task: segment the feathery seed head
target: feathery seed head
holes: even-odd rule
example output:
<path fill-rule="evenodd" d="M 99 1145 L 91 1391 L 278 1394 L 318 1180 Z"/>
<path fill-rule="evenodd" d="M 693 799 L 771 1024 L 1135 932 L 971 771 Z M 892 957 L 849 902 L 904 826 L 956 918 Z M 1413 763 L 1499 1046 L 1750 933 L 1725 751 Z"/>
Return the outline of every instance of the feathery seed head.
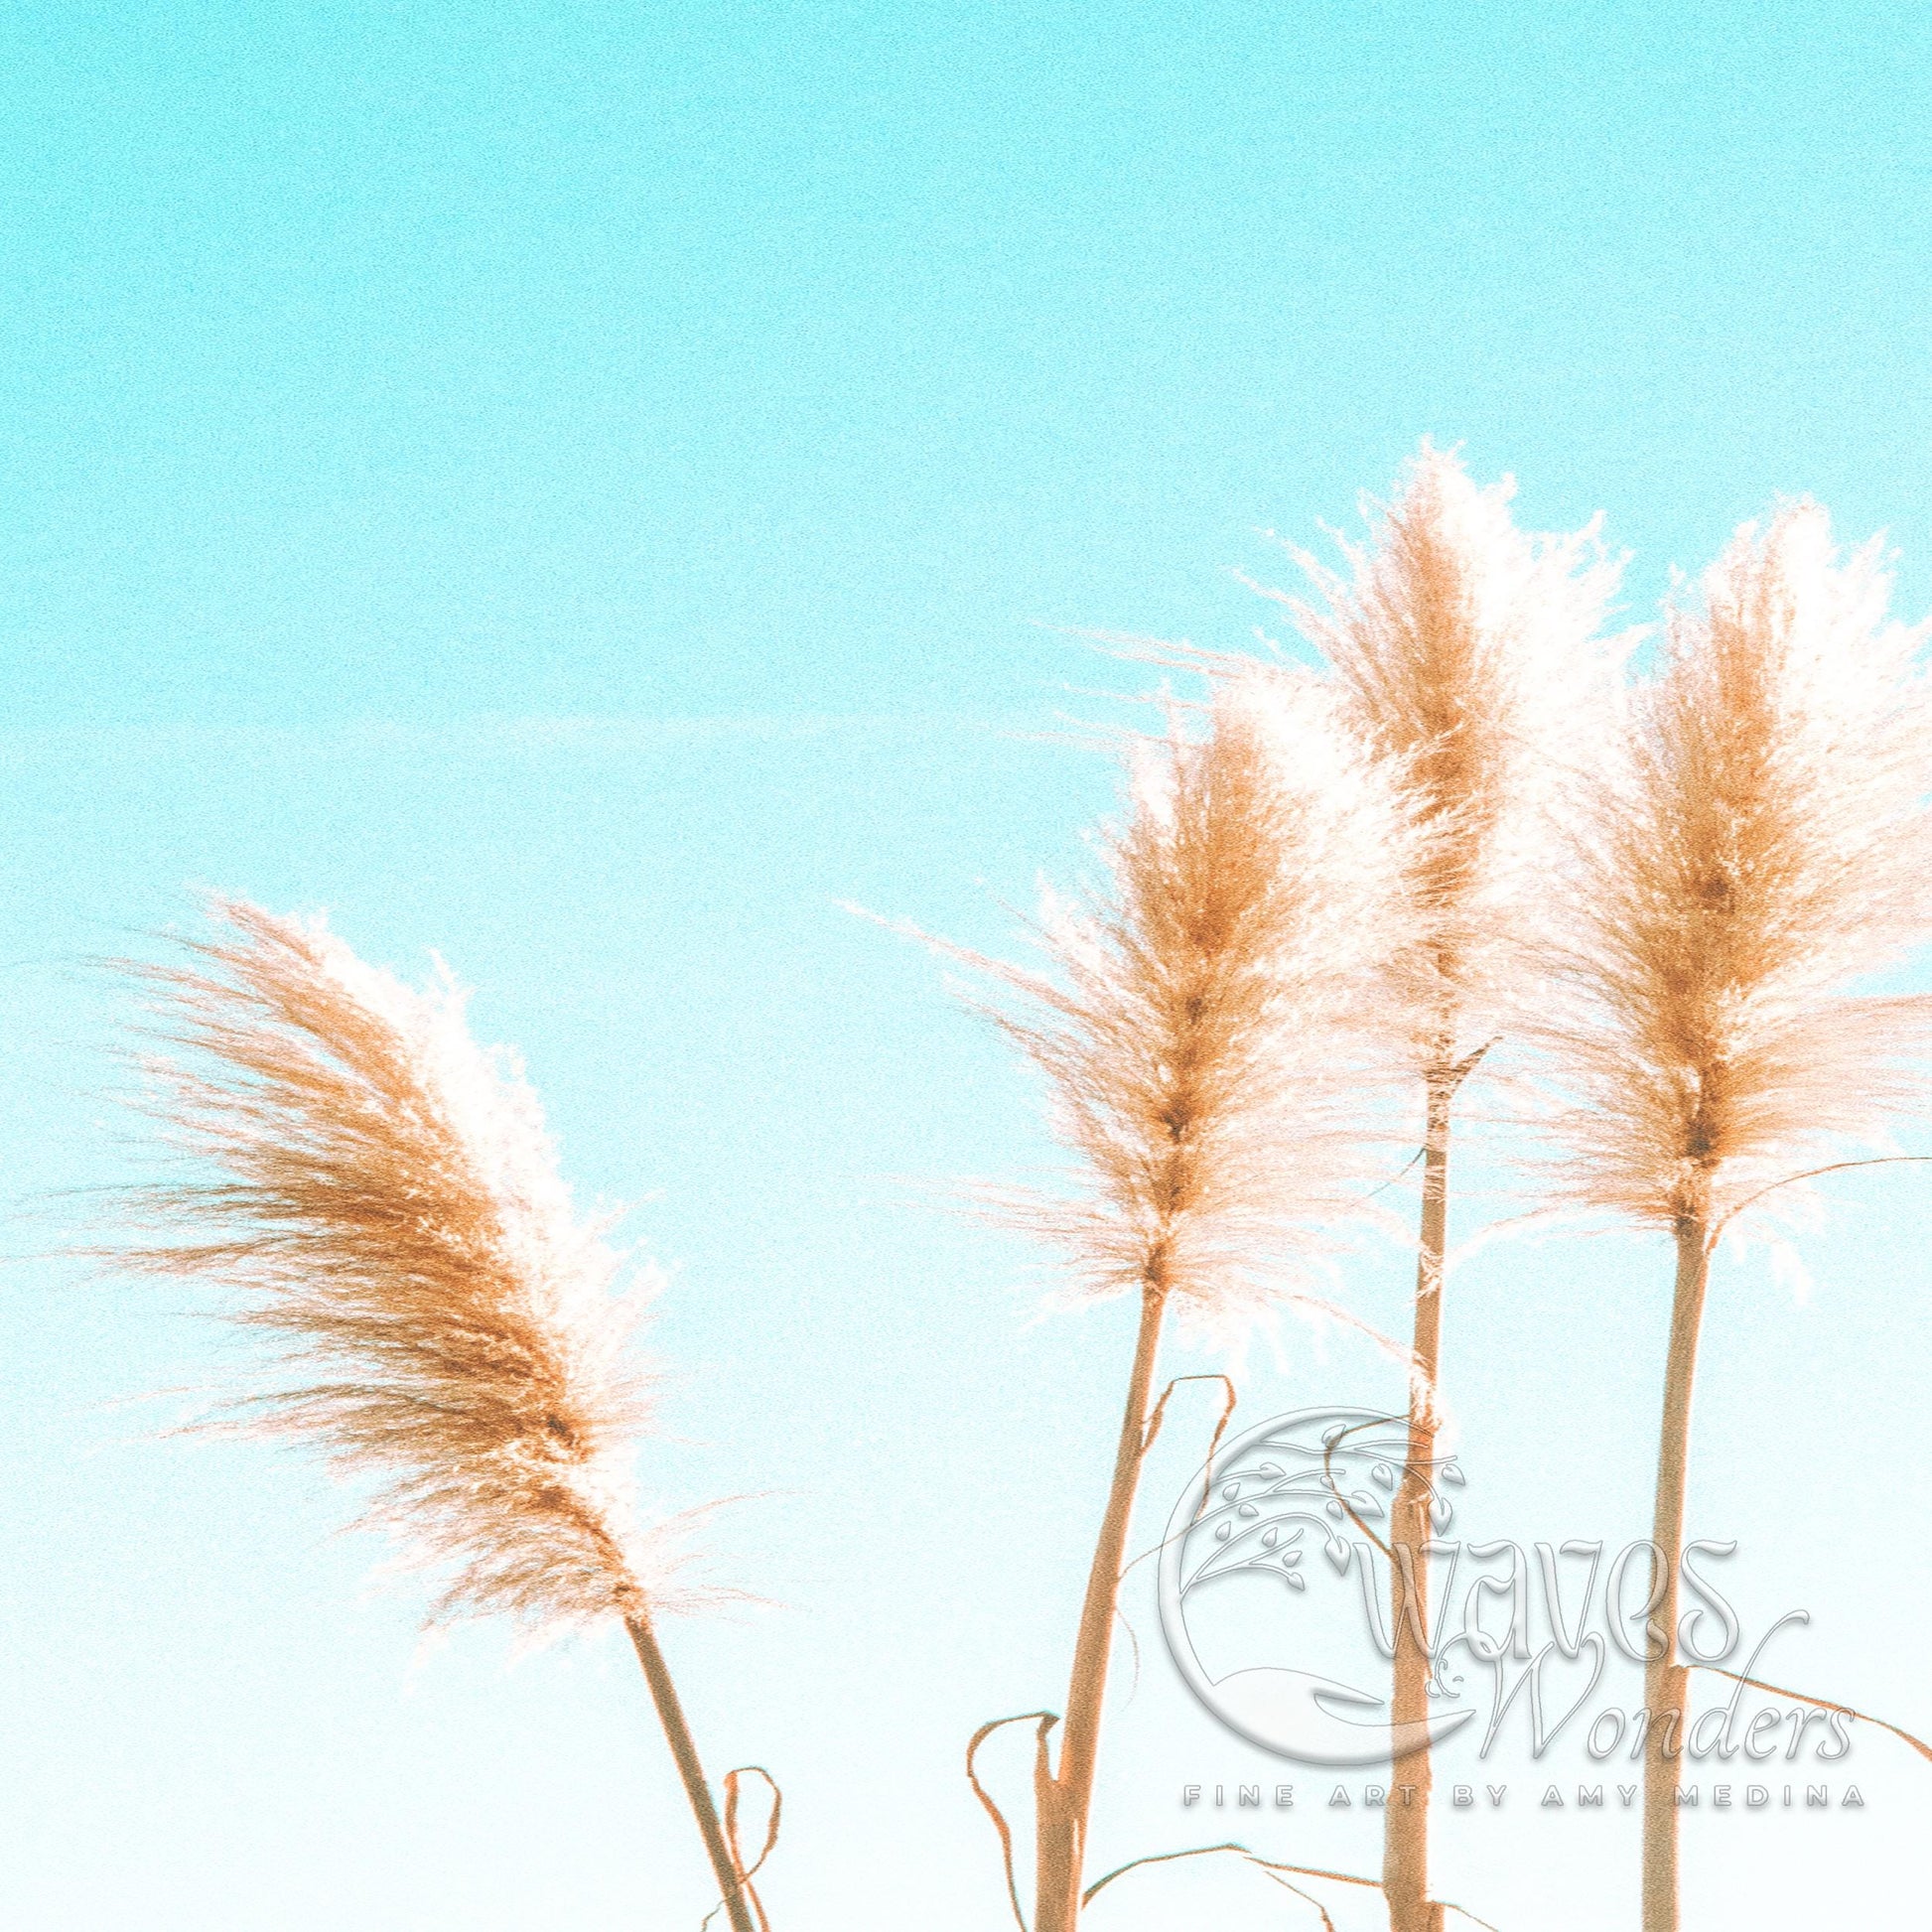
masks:
<path fill-rule="evenodd" d="M 1566 933 L 1552 959 L 1561 996 L 1541 1034 L 1578 1102 L 1561 1121 L 1571 1153 L 1564 1182 L 1577 1200 L 1655 1224 L 1720 1224 L 1745 1201 L 1847 1140 L 1869 1142 L 1888 1112 L 1919 1097 L 1929 1015 L 1923 999 L 1861 996 L 1852 989 L 1926 935 L 1932 868 L 1926 812 L 1932 719 L 1913 658 L 1923 633 L 1885 620 L 1888 584 L 1871 545 L 1840 562 L 1823 509 L 1805 502 L 1782 509 L 1764 532 L 1744 526 L 1706 577 L 1706 610 L 1671 615 L 1661 669 L 1634 697 L 1627 742 L 1579 814 Z"/>
<path fill-rule="evenodd" d="M 183 1175 L 130 1196 L 133 1218 L 167 1240 L 116 1252 L 118 1263 L 149 1274 L 205 1279 L 231 1291 L 233 1319 L 268 1336 L 278 1377 L 222 1407 L 222 1424 L 317 1446 L 342 1472 L 377 1480 L 362 1520 L 399 1536 L 409 1565 L 441 1574 L 432 1621 L 502 1611 L 540 1628 L 557 1628 L 662 1603 L 631 1527 L 627 1451 L 646 1415 L 644 1384 L 624 1353 L 643 1295 L 613 1292 L 618 1260 L 575 1214 L 534 1095 L 512 1059 L 478 1048 L 465 1026 L 462 995 L 446 975 L 426 995 L 363 963 L 323 927 L 220 901 L 223 937 L 192 946 L 192 965 L 137 969 L 155 995 L 153 1035 L 176 1052 L 147 1063 L 154 1085 L 144 1104 L 189 1164 Z"/>
<path fill-rule="evenodd" d="M 1053 970 L 1042 976 L 976 960 L 1023 996 L 1023 1007 L 994 1017 L 1048 1077 L 1057 1136 L 1082 1162 L 1083 1187 L 1071 1198 L 1009 1203 L 1017 1217 L 1062 1248 L 1089 1293 L 1154 1292 L 1173 1297 L 1192 1326 L 1236 1331 L 1298 1281 L 1321 1220 L 1345 1212 L 1365 1159 L 1359 1108 L 1364 1049 L 1357 1004 L 1364 965 L 1404 942 L 1391 873 L 1407 856 L 1413 830 L 1377 764 L 1344 737 L 1315 679 L 1254 669 L 1218 676 L 1206 736 L 1192 743 L 1178 733 L 1137 747 L 1125 822 L 1102 835 L 1106 888 L 1069 902 L 1048 897 L 1036 931 Z"/>
<path fill-rule="evenodd" d="M 1423 444 L 1393 504 L 1367 506 L 1373 537 L 1367 548 L 1343 543 L 1352 582 L 1297 552 L 1325 609 L 1284 596 L 1304 632 L 1330 661 L 1350 725 L 1395 764 L 1415 815 L 1431 836 L 1417 844 L 1404 889 L 1413 901 L 1425 942 L 1407 961 L 1414 1047 L 1427 1061 L 1454 1056 L 1458 1018 L 1473 1006 L 1475 1023 L 1489 1031 L 1520 985 L 1524 897 L 1534 891 L 1550 838 L 1549 804 L 1607 716 L 1612 652 L 1594 637 L 1621 566 L 1601 554 L 1594 525 L 1565 536 L 1533 536 L 1518 529 L 1510 513 L 1511 481 L 1479 489 L 1454 456 Z"/>

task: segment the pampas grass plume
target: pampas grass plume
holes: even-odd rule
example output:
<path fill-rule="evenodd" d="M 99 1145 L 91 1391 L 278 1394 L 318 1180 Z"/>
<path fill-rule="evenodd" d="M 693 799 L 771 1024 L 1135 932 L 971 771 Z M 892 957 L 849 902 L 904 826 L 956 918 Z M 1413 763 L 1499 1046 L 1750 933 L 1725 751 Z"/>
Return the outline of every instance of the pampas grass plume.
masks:
<path fill-rule="evenodd" d="M 223 1407 L 226 1423 L 317 1448 L 340 1473 L 375 1482 L 364 1520 L 400 1538 L 412 1563 L 441 1576 L 433 1619 L 502 1612 L 536 1626 L 567 1626 L 632 1612 L 650 1595 L 632 1524 L 626 1460 L 647 1414 L 644 1383 L 626 1353 L 643 1296 L 612 1292 L 617 1262 L 595 1226 L 576 1219 L 533 1094 L 512 1061 L 483 1052 L 466 1030 L 462 995 L 447 979 L 422 994 L 360 961 L 328 930 L 229 901 L 216 906 L 228 935 L 192 946 L 193 964 L 141 969 L 154 1003 L 153 1031 L 176 1054 L 148 1057 L 151 1108 L 187 1165 L 180 1177 L 138 1191 L 131 1205 L 152 1228 L 181 1237 L 121 1251 L 122 1266 L 216 1284 L 229 1292 L 231 1318 L 271 1343 L 258 1384 Z"/>
<path fill-rule="evenodd" d="M 1070 898 L 1045 892 L 1035 931 L 1045 971 L 973 959 L 1021 996 L 993 1018 L 1047 1078 L 1054 1135 L 1077 1162 L 1069 1193 L 1003 1197 L 1014 1218 L 1059 1250 L 1086 1294 L 1152 1293 L 1170 1299 L 1191 1330 L 1232 1338 L 1308 1286 L 1322 1227 L 1347 1214 L 1387 1147 L 1364 1134 L 1371 967 L 1410 943 L 1393 881 L 1416 839 L 1382 763 L 1350 745 L 1317 681 L 1299 674 L 1222 667 L 1199 739 L 1187 738 L 1183 713 L 1168 737 L 1134 745 L 1125 818 L 1097 835 L 1103 883 Z"/>
<path fill-rule="evenodd" d="M 1523 531 L 1511 517 L 1512 481 L 1478 487 L 1454 455 L 1423 444 L 1391 504 L 1368 504 L 1369 543 L 1342 542 L 1346 577 L 1296 549 L 1317 601 L 1272 592 L 1330 663 L 1346 723 L 1393 763 L 1411 811 L 1432 836 L 1413 845 L 1405 885 L 1424 942 L 1399 959 L 1407 974 L 1411 1049 L 1424 1069 L 1452 1062 L 1468 1035 L 1486 1038 L 1506 1026 L 1526 994 L 1524 902 L 1542 883 L 1555 825 L 1553 808 L 1608 723 L 1607 696 L 1618 652 L 1596 635 L 1622 564 L 1603 554 L 1594 521 L 1578 532 L 1548 537 Z"/>
<path fill-rule="evenodd" d="M 131 1192 L 125 1206 L 145 1241 L 115 1251 L 117 1265 L 149 1275 L 205 1281 L 225 1291 L 230 1318 L 268 1343 L 252 1385 L 217 1412 L 211 1423 L 317 1449 L 340 1473 L 372 1486 L 361 1520 L 397 1538 L 406 1564 L 438 1577 L 432 1622 L 500 1613 L 543 1635 L 618 1617 L 631 1636 L 734 1932 L 763 1932 L 764 1916 L 735 1843 L 736 1771 L 720 1818 L 654 1629 L 659 1612 L 679 1605 L 663 1536 L 638 1534 L 627 1461 L 648 1418 L 646 1382 L 627 1352 L 644 1297 L 614 1290 L 619 1265 L 596 1224 L 576 1217 L 534 1095 L 512 1059 L 481 1050 L 466 1029 L 461 992 L 446 977 L 424 994 L 361 962 L 322 925 L 277 917 L 241 901 L 216 901 L 221 936 L 188 945 L 190 963 L 136 968 L 150 995 L 147 1108 L 182 1161 L 176 1177 Z"/>
<path fill-rule="evenodd" d="M 1553 964 L 1563 998 L 1540 1035 L 1576 1102 L 1558 1121 L 1566 1156 L 1557 1184 L 1571 1202 L 1664 1229 L 1695 1221 L 1711 1230 L 1797 1170 L 1876 1137 L 1886 1117 L 1922 1099 L 1928 1002 L 1858 990 L 1924 936 L 1932 909 L 1932 852 L 1925 806 L 1932 765 L 1932 712 L 1914 658 L 1925 632 L 1885 619 L 1888 583 L 1872 545 L 1840 559 L 1823 509 L 1801 502 L 1738 534 L 1706 578 L 1706 610 L 1673 615 L 1659 673 L 1635 694 L 1623 756 L 1589 797 L 1576 831 L 1568 928 Z"/>

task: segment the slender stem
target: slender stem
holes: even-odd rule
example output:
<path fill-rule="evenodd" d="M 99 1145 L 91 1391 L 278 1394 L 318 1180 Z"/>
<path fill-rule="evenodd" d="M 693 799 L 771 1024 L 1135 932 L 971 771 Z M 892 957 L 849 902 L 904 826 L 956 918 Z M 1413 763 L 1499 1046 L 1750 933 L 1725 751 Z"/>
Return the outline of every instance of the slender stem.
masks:
<path fill-rule="evenodd" d="M 1049 1774 L 1042 1755 L 1036 1774 L 1036 1876 L 1035 1932 L 1073 1932 L 1081 1910 L 1081 1881 L 1104 1694 L 1129 1524 L 1146 1449 L 1149 1403 L 1167 1296 L 1165 1283 L 1152 1279 L 1144 1289 L 1136 1350 L 1109 1494 L 1090 1569 L 1071 1670 L 1058 1771 Z"/>
<path fill-rule="evenodd" d="M 648 1618 L 641 1611 L 625 1621 L 699 1829 L 726 1906 L 732 1932 L 758 1932 L 746 1886 L 731 1852 L 666 1662 Z"/>
<path fill-rule="evenodd" d="M 1709 1271 L 1707 1228 L 1703 1219 L 1686 1217 L 1676 1224 L 1677 1266 L 1665 1383 L 1652 1535 L 1663 1572 L 1645 1673 L 1646 1726 L 1642 1839 L 1642 1932 L 1678 1932 L 1678 1814 L 1675 1798 L 1675 1767 L 1683 1749 L 1688 1698 L 1688 1671 L 1676 1661 L 1679 1572 L 1682 1553 L 1692 1399 L 1699 1336 Z"/>
<path fill-rule="evenodd" d="M 1390 1561 L 1390 1584 L 1394 1646 L 1392 1724 L 1427 1723 L 1430 1678 L 1428 1565 L 1424 1546 L 1431 1535 L 1429 1474 L 1439 1423 L 1434 1393 L 1439 1375 L 1451 1106 L 1455 1076 L 1445 1055 L 1428 1074 L 1425 1161 L 1414 1317 L 1413 1373 L 1406 1463 L 1392 1510 L 1390 1541 L 1392 1552 L 1407 1552 L 1407 1561 Z M 1433 1779 L 1430 1746 L 1426 1740 L 1401 1759 L 1403 1803 L 1390 1802 L 1385 1810 L 1383 1879 L 1392 1932 L 1440 1932 L 1444 1912 L 1430 1900 L 1428 1866 L 1429 1804 Z"/>

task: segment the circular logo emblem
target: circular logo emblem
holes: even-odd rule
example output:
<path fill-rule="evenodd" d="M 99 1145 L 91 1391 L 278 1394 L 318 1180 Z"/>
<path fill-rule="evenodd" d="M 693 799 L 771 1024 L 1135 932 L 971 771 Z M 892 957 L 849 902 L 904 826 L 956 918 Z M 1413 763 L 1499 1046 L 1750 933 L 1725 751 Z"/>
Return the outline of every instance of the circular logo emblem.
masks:
<path fill-rule="evenodd" d="M 1211 1678 L 1201 1664 L 1187 1620 L 1209 1591 L 1270 1590 L 1269 1612 L 1325 1597 L 1332 1608 L 1357 1597 L 1384 1654 L 1390 1654 L 1382 1621 L 1388 1590 L 1373 1562 L 1374 1543 L 1385 1543 L 1390 1507 L 1407 1451 L 1407 1420 L 1353 1407 L 1303 1410 L 1249 1430 L 1217 1451 L 1184 1490 L 1171 1517 L 1161 1552 L 1158 1592 L 1163 1634 L 1178 1671 L 1199 1701 L 1228 1728 L 1268 1750 L 1301 1762 L 1343 1765 L 1390 1761 L 1454 1730 L 1476 1714 L 1472 1707 L 1440 1711 L 1426 1720 L 1395 1725 L 1370 1714 L 1388 1709 L 1386 1699 L 1311 1672 L 1268 1663 Z M 1454 1510 L 1444 1489 L 1463 1481 L 1452 1457 L 1426 1467 L 1433 1534 L 1442 1537 Z M 1269 1614 L 1269 1631 L 1281 1628 L 1280 1615 Z"/>

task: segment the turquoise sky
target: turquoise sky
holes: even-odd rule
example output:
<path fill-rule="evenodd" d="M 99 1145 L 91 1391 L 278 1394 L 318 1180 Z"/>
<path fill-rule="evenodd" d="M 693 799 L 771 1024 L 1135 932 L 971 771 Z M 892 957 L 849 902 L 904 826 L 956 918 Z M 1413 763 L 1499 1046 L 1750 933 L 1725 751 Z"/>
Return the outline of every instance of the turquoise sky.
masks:
<path fill-rule="evenodd" d="M 1636 617 L 1779 492 L 1816 492 L 1852 538 L 1889 531 L 1908 614 L 1932 605 L 1932 15 L 1769 6 L 9 6 L 0 17 L 1 1177 L 14 1205 L 0 1313 L 7 1559 L 0 1588 L 0 1922 L 38 1932 L 454 1932 L 694 1926 L 709 1902 L 693 1836 L 621 1641 L 513 1661 L 493 1631 L 419 1655 L 413 1597 L 364 1589 L 377 1549 L 331 1535 L 348 1504 L 289 1456 L 156 1439 L 215 1371 L 219 1341 L 152 1291 L 86 1282 L 37 1254 L 85 1220 L 69 1190 L 122 1173 L 107 1051 L 121 1007 L 86 962 L 191 920 L 198 886 L 330 914 L 359 951 L 415 974 L 433 946 L 475 987 L 478 1031 L 522 1047 L 585 1198 L 637 1202 L 631 1232 L 674 1271 L 653 1344 L 675 1375 L 644 1478 L 669 1506 L 749 1492 L 712 1532 L 718 1570 L 773 1603 L 668 1635 L 711 1762 L 766 1761 L 788 1790 L 769 1897 L 781 1932 L 1006 1923 L 993 1840 L 957 1769 L 983 1719 L 1058 1701 L 1129 1338 L 1121 1309 L 1037 1321 L 1042 1276 L 1020 1245 L 932 1209 L 935 1185 L 1045 1161 L 1034 1090 L 918 953 L 838 909 L 849 898 L 1002 950 L 1041 869 L 1067 878 L 1115 782 L 1105 759 L 1052 735 L 1135 680 L 1055 630 L 1085 624 L 1240 645 L 1263 613 L 1231 571 L 1276 571 L 1262 528 L 1313 542 L 1428 434 L 1520 481 L 1523 518 L 1553 528 L 1604 510 Z M 1932 1731 L 1926 1675 L 1903 1633 L 1925 1599 L 1926 1193 L 1906 1170 L 1841 1182 L 1800 1304 L 1759 1265 L 1727 1264 L 1711 1307 L 1692 1515 L 1739 1541 L 1752 1613 L 1811 1607 L 1785 1678 Z M 1630 1537 L 1644 1527 L 1667 1271 L 1638 1241 L 1491 1246 L 1455 1284 L 1448 1372 L 1487 1534 Z M 1920 1871 L 1926 1766 L 1862 1734 L 1863 1817 L 1699 1819 L 1686 1858 L 1697 1924 L 1875 1924 Z M 1543 1817 L 1521 1807 L 1442 1826 L 1444 1889 L 1512 1932 L 1633 1923 L 1636 1846 L 1627 1820 Z M 1182 1782 L 1276 1776 L 1173 1683 L 1142 1591 L 1140 1685 L 1109 1735 L 1097 1861 L 1218 1837 L 1177 1807 Z M 1365 1348 L 1289 1333 L 1242 1364 L 1243 1413 L 1395 1397 Z M 1198 1871 L 1109 1892 L 1110 1927 L 1282 1924 L 1282 1895 Z M 1310 1808 L 1253 1827 L 1280 1857 L 1372 1869 L 1372 1821 Z M 1355 1261 L 1347 1291 L 1372 1319 L 1400 1319 L 1401 1257 Z M 1198 1451 L 1200 1416 L 1150 1476 L 1149 1540 Z"/>

